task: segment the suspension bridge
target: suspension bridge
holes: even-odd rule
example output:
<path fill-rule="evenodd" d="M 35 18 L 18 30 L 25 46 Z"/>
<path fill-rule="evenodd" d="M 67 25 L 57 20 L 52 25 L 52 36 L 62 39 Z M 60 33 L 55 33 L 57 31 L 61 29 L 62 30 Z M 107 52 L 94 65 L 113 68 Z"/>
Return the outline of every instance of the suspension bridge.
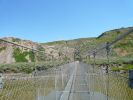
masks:
<path fill-rule="evenodd" d="M 133 29 L 119 36 L 113 41 L 109 43 L 108 41 L 105 46 L 102 47 L 89 52 L 89 56 L 93 56 L 93 63 L 87 64 L 86 62 L 82 61 L 79 48 L 76 48 L 75 51 L 74 56 L 75 60 L 63 65 L 57 66 L 59 67 L 54 67 L 47 70 L 38 71 L 36 68 L 33 74 L 28 75 L 26 74 L 13 74 L 9 76 L 5 74 L 4 76 L 0 76 L 1 80 L 0 87 L 1 85 L 0 94 L 0 100 L 133 100 L 133 89 L 132 91 L 133 86 L 132 85 L 133 75 L 130 75 L 130 73 L 122 74 L 117 73 L 119 72 L 115 72 L 110 69 L 112 65 L 111 65 L 110 61 L 111 57 L 110 58 L 111 46 L 113 45 L 117 42 L 121 40 L 133 32 Z M 105 56 L 107 61 L 106 64 L 103 64 L 99 66 L 96 63 L 96 61 L 98 53 L 99 53 Z M 32 50 L 34 52 L 41 52 L 41 51 L 30 48 L 14 43 L 4 40 L 1 39 L 2 41 L 10 44 L 15 45 L 28 49 Z M 101 51 L 106 51 L 102 54 Z"/>

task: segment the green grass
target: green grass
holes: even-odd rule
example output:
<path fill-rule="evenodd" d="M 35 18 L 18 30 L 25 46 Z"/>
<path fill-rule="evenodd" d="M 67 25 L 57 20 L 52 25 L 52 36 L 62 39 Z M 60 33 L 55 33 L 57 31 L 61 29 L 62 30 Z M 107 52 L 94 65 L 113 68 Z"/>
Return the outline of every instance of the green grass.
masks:
<path fill-rule="evenodd" d="M 0 73 L 27 73 L 28 74 L 33 72 L 36 67 L 38 70 L 46 70 L 50 68 L 59 66 L 64 64 L 68 62 L 64 61 L 58 61 L 54 60 L 56 61 L 52 61 L 38 62 L 36 63 L 32 62 L 28 62 L 30 63 L 26 62 L 25 63 L 23 62 L 19 63 L 5 64 L 0 64 Z"/>
<path fill-rule="evenodd" d="M 128 82 L 128 78 L 123 77 L 117 74 L 115 74 L 111 73 L 107 75 L 108 74 L 100 74 L 99 72 L 99 68 L 97 67 L 95 67 L 95 75 L 92 74 L 92 75 L 90 74 L 88 77 L 89 89 L 90 91 L 95 93 L 96 92 L 103 93 L 101 94 L 107 95 L 107 88 L 105 87 L 108 87 L 108 92 L 109 100 L 133 100 L 133 92 L 131 88 L 129 87 Z M 90 71 L 89 69 L 90 73 L 91 73 L 91 69 Z"/>
<path fill-rule="evenodd" d="M 27 78 L 26 80 L 22 79 L 14 80 L 5 80 L 4 87 L 2 90 L 1 92 L 0 90 L 0 100 L 9 100 L 7 99 L 12 100 L 36 100 L 38 91 L 42 96 L 46 96 L 47 95 L 53 90 L 54 90 L 55 86 L 54 84 L 55 84 L 54 78 L 49 77 L 45 77 L 43 78 L 31 78 L 33 79 Z"/>
<path fill-rule="evenodd" d="M 0 72 L 3 73 L 31 73 L 33 70 L 35 66 L 34 67 L 34 63 L 13 63 L 11 64 L 0 64 Z"/>
<path fill-rule="evenodd" d="M 61 40 L 63 41 L 57 41 L 45 43 L 43 43 L 41 44 L 48 45 L 54 45 L 59 44 L 57 45 L 65 44 L 65 41 Z"/>
<path fill-rule="evenodd" d="M 6 47 L 1 47 L 0 50 L 0 52 L 6 49 Z"/>
<path fill-rule="evenodd" d="M 12 42 L 20 42 L 21 40 L 22 39 L 16 38 L 12 38 Z"/>
<path fill-rule="evenodd" d="M 25 58 L 27 55 L 27 53 L 22 53 L 22 52 L 19 48 L 15 48 L 14 50 L 14 54 L 13 55 L 17 63 L 18 62 L 27 62 L 29 61 Z"/>
<path fill-rule="evenodd" d="M 125 70 L 129 71 L 127 70 L 132 70 L 133 69 L 133 65 L 131 64 L 127 64 L 122 67 L 124 68 L 118 68 L 116 67 L 112 68 L 112 71 L 116 71 Z"/>

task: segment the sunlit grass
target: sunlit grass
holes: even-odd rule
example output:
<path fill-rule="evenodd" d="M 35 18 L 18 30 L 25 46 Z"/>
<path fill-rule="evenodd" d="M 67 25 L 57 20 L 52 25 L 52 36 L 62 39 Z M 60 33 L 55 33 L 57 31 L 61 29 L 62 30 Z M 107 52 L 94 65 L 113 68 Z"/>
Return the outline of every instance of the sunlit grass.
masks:
<path fill-rule="evenodd" d="M 0 92 L 0 100 L 36 100 L 38 91 L 39 91 L 42 96 L 44 96 L 48 95 L 51 91 L 55 89 L 55 80 L 53 78 L 49 77 L 45 77 L 43 78 L 34 78 L 14 80 L 6 80 L 4 86 L 4 87 Z"/>
<path fill-rule="evenodd" d="M 116 74 L 111 74 L 110 72 L 109 76 L 106 74 L 102 74 L 96 73 L 98 74 L 89 76 L 89 80 L 91 80 L 89 87 L 90 87 L 90 90 L 96 92 L 94 91 L 107 95 L 107 93 L 110 99 L 108 100 L 133 100 L 133 90 L 129 87 L 128 80 L 129 82 L 128 78 L 126 78 Z"/>

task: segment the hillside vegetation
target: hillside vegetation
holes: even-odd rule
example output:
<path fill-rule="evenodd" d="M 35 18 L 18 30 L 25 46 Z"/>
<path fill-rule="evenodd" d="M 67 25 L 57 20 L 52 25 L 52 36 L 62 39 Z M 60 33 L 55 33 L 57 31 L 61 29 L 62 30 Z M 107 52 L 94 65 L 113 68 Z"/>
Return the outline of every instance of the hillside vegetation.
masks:
<path fill-rule="evenodd" d="M 105 46 L 107 42 L 111 42 L 112 41 L 122 34 L 128 31 L 133 27 L 128 27 L 130 28 L 124 28 L 116 29 L 102 33 L 100 36 L 91 38 L 83 38 L 71 40 L 50 42 L 48 43 L 37 43 L 27 40 L 23 40 L 16 38 L 11 37 L 9 38 L 3 38 L 3 39 L 22 45 L 42 51 L 43 52 L 36 52 L 36 53 L 30 50 L 12 45 L 11 45 L 7 43 L 2 43 L 4 42 L 0 41 L 0 61 L 1 65 L 0 67 L 2 72 L 5 71 L 6 67 L 4 70 L 1 66 L 12 63 L 14 66 L 18 66 L 18 64 L 23 63 L 31 63 L 36 61 L 37 62 L 41 62 L 58 61 L 62 60 L 64 62 L 70 61 L 68 62 L 74 61 L 75 58 L 81 59 L 90 63 L 94 62 L 93 61 L 92 51 L 93 53 L 93 51 L 103 47 Z M 110 56 L 110 62 L 123 63 L 132 63 L 133 61 L 133 34 L 131 34 L 126 37 L 115 44 L 111 47 Z M 105 63 L 106 61 L 106 49 L 99 51 L 96 56 L 96 62 L 99 63 Z M 21 70 L 17 71 L 18 72 L 23 71 Z M 17 65 L 15 65 L 13 64 L 17 63 Z M 33 69 L 30 65 L 29 67 Z"/>

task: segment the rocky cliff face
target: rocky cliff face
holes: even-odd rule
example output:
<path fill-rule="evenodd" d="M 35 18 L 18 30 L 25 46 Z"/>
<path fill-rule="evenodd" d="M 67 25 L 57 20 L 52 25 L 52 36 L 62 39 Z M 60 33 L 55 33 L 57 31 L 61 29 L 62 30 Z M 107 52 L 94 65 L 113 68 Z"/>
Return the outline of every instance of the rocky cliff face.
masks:
<path fill-rule="evenodd" d="M 14 43 L 19 44 L 23 46 L 30 47 L 28 48 L 33 48 L 37 50 L 44 52 L 42 53 L 36 53 L 37 57 L 36 55 L 36 60 L 40 61 L 43 60 L 43 61 L 46 60 L 52 60 L 52 59 L 54 60 L 61 59 L 65 60 L 73 58 L 72 57 L 72 56 L 74 49 L 66 47 L 66 46 L 61 45 L 57 44 L 58 45 L 53 45 L 41 44 L 33 42 L 28 40 L 24 40 L 12 37 L 8 37 L 4 38 L 1 39 L 3 39 Z M 18 46 L 3 42 L 4 41 L 0 41 L 0 63 L 5 63 L 22 62 L 31 62 L 35 60 L 34 57 L 33 52 L 31 50 L 23 48 Z M 67 57 L 66 55 L 67 53 Z"/>
<path fill-rule="evenodd" d="M 51 45 L 47 44 L 42 44 L 43 48 L 44 46 L 46 56 L 46 60 L 49 60 L 53 58 L 57 60 L 59 59 L 66 60 L 73 60 L 73 56 L 74 48 L 68 47 L 67 45 L 57 44 L 59 43 Z"/>
<path fill-rule="evenodd" d="M 13 49 L 11 45 L 7 45 L 9 46 L 2 46 L 1 49 L 3 48 L 3 50 L 1 50 L 0 55 L 0 63 L 8 63 L 15 62 L 15 59 L 13 57 Z"/>
<path fill-rule="evenodd" d="M 32 51 L 29 50 L 21 47 L 19 47 L 15 45 L 11 44 L 1 41 L 0 42 L 0 63 L 6 63 L 21 62 L 31 62 L 33 59 Z M 17 38 L 9 37 L 7 38 L 2 38 L 2 39 L 15 43 L 31 48 L 34 47 L 32 48 L 37 49 L 41 46 L 39 44 L 28 40 L 22 40 Z"/>

